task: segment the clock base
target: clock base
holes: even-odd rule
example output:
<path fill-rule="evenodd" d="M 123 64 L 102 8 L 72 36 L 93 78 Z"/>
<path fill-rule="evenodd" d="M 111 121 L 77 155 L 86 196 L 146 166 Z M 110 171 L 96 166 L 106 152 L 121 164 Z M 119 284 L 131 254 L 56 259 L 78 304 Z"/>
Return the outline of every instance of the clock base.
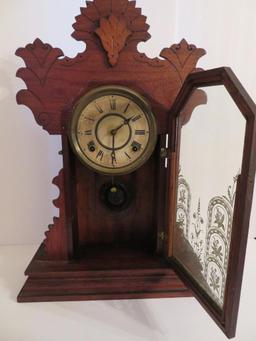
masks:
<path fill-rule="evenodd" d="M 171 297 L 187 297 L 192 296 L 190 291 L 176 274 L 172 268 L 163 260 L 144 251 L 133 250 L 116 248 L 116 250 L 104 249 L 104 248 L 88 250 L 86 254 L 80 260 L 64 261 L 51 261 L 43 260 L 43 246 L 41 246 L 25 272 L 28 278 L 19 294 L 17 298 L 17 302 L 38 302 L 61 301 L 101 300 L 130 299 L 162 298 Z"/>

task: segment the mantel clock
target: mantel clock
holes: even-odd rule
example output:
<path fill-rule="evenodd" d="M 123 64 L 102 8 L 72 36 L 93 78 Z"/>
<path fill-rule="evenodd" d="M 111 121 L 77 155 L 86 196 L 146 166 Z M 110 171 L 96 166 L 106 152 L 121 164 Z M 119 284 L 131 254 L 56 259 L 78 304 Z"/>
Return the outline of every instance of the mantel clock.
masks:
<path fill-rule="evenodd" d="M 59 210 L 59 216 L 54 218 L 39 249 L 25 272 L 28 278 L 18 297 L 18 302 L 76 300 L 131 299 L 195 296 L 228 337 L 233 337 L 235 333 L 256 166 L 255 149 L 255 105 L 231 70 L 225 67 L 204 71 L 196 66 L 205 51 L 184 41 L 163 49 L 159 57 L 152 59 L 137 50 L 137 44 L 150 38 L 146 21 L 135 1 L 121 0 L 95 0 L 86 2 L 75 22 L 73 38 L 86 43 L 86 50 L 73 58 L 64 57 L 62 51 L 37 39 L 31 44 L 17 50 L 16 55 L 24 60 L 26 67 L 19 69 L 17 76 L 26 82 L 27 89 L 18 92 L 17 102 L 30 108 L 38 124 L 50 134 L 61 136 L 62 146 L 63 168 L 53 182 L 60 190 L 59 197 L 53 203 Z"/>

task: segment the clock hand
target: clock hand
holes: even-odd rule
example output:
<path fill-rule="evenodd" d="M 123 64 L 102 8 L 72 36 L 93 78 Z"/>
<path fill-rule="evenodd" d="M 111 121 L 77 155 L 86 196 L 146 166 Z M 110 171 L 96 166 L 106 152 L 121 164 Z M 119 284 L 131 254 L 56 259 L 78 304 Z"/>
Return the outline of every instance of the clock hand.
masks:
<path fill-rule="evenodd" d="M 116 160 L 115 147 L 115 138 L 116 132 L 111 131 L 112 137 L 112 152 L 111 154 L 112 162 L 113 167 L 115 162 L 116 164 Z"/>
<path fill-rule="evenodd" d="M 130 121 L 135 117 L 133 116 L 127 119 L 124 119 L 124 123 L 119 126 L 111 131 L 111 134 L 116 134 L 118 130 L 120 130 L 124 125 L 128 125 Z"/>
<path fill-rule="evenodd" d="M 113 167 L 115 162 L 116 164 L 116 160 L 115 145 L 115 137 L 117 133 L 124 125 L 128 125 L 131 120 L 132 120 L 134 116 L 131 117 L 127 119 L 124 119 L 124 123 L 119 126 L 116 128 L 111 130 L 112 140 L 112 152 L 111 154 L 112 162 Z"/>
<path fill-rule="evenodd" d="M 134 117 L 134 115 L 130 117 L 131 118 L 125 119 L 125 124 L 129 124 L 129 123 Z"/>

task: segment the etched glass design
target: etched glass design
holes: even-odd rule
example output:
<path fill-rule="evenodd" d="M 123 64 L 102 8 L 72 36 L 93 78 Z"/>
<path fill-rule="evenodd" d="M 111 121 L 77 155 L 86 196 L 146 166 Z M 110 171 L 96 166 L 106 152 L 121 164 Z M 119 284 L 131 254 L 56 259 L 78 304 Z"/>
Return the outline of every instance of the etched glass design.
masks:
<path fill-rule="evenodd" d="M 223 85 L 201 89 L 207 94 L 207 104 L 195 108 L 189 121 L 182 127 L 180 145 L 180 168 L 178 180 L 176 224 L 174 231 L 174 256 L 221 309 L 224 304 L 230 244 L 232 233 L 233 217 L 236 194 L 236 186 L 238 177 L 241 170 L 245 132 L 246 121 Z"/>

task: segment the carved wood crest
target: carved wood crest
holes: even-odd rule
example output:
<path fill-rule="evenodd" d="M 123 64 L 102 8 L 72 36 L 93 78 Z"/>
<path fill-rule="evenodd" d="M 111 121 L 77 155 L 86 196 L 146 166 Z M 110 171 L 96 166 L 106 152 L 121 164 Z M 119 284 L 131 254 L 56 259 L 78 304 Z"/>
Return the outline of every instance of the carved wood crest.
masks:
<path fill-rule="evenodd" d="M 131 33 L 127 28 L 125 21 L 120 20 L 113 14 L 108 18 L 110 19 L 104 18 L 100 18 L 100 27 L 96 31 L 101 40 L 102 44 L 104 48 L 108 54 L 109 63 L 113 66 L 117 64 L 119 56 L 119 54 L 124 47 L 127 39 L 131 34 Z"/>
<path fill-rule="evenodd" d="M 128 48 L 133 42 L 135 47 L 141 41 L 146 41 L 151 37 L 148 32 L 149 26 L 146 22 L 146 17 L 141 14 L 141 9 L 136 7 L 136 1 L 120 0 L 96 0 L 92 1 L 86 1 L 87 8 L 81 8 L 81 15 L 76 17 L 76 22 L 73 26 L 75 30 L 72 36 L 76 39 L 86 42 L 97 42 L 95 33 L 99 36 L 106 51 L 109 52 L 115 45 L 122 49 L 126 42 Z M 106 44 L 106 40 L 112 41 L 111 48 Z"/>
<path fill-rule="evenodd" d="M 205 54 L 204 49 L 199 49 L 183 40 L 178 44 L 173 45 L 169 48 L 163 49 L 160 55 L 163 59 L 157 58 L 152 59 L 137 51 L 138 42 L 147 41 L 150 37 L 148 31 L 149 25 L 146 24 L 146 17 L 141 14 L 141 9 L 136 8 L 136 1 L 120 0 L 96 0 L 86 2 L 87 8 L 81 8 L 81 13 L 76 19 L 76 23 L 72 26 L 76 29 L 72 35 L 75 39 L 87 42 L 86 50 L 73 58 L 64 57 L 63 52 L 59 49 L 44 43 L 39 39 L 16 51 L 16 55 L 24 60 L 26 67 L 19 69 L 17 76 L 26 82 L 27 89 L 19 92 L 17 96 L 17 103 L 27 105 L 33 112 L 37 123 L 51 134 L 61 134 L 68 118 L 68 112 L 72 111 L 73 106 L 80 96 L 94 86 L 115 83 L 129 86 L 142 93 L 145 97 L 149 98 L 159 114 L 159 131 L 163 130 L 166 123 L 167 112 L 170 108 L 186 77 L 189 73 L 197 71 L 196 66 L 199 58 Z M 116 27 L 118 32 L 110 34 L 110 27 Z"/>
<path fill-rule="evenodd" d="M 22 58 L 26 66 L 18 70 L 17 76 L 25 82 L 27 89 L 21 90 L 17 95 L 17 102 L 30 108 L 34 115 L 36 122 L 50 134 L 57 134 L 65 136 L 67 127 L 75 105 L 79 98 L 88 91 L 97 86 L 113 84 L 127 86 L 140 93 L 151 103 L 153 112 L 156 113 L 156 117 L 159 134 L 165 134 L 168 130 L 168 122 L 170 114 L 170 109 L 187 75 L 198 70 L 196 66 L 198 61 L 205 53 L 204 49 L 199 49 L 183 40 L 179 43 L 162 50 L 160 57 L 150 58 L 137 50 L 138 43 L 147 41 L 151 36 L 148 32 L 149 26 L 146 22 L 146 18 L 136 6 L 136 1 L 120 0 L 95 0 L 86 2 L 87 7 L 81 8 L 81 12 L 73 26 L 75 30 L 72 35 L 75 39 L 86 43 L 86 50 L 73 58 L 65 57 L 62 51 L 38 39 L 24 48 L 20 48 L 16 51 L 16 55 Z M 58 255 L 63 254 L 65 242 L 62 229 L 64 222 L 65 207 L 63 172 L 53 181 L 60 189 L 61 194 L 60 198 L 56 203 L 60 210 L 60 217 L 54 219 L 54 224 L 46 234 L 47 238 L 44 242 L 48 255 L 54 256 L 53 252 L 56 252 L 56 244 L 53 248 L 54 240 L 62 240 L 63 244 L 59 246 Z M 205 97 L 198 100 L 204 103 Z M 190 112 L 185 115 L 189 117 Z"/>

